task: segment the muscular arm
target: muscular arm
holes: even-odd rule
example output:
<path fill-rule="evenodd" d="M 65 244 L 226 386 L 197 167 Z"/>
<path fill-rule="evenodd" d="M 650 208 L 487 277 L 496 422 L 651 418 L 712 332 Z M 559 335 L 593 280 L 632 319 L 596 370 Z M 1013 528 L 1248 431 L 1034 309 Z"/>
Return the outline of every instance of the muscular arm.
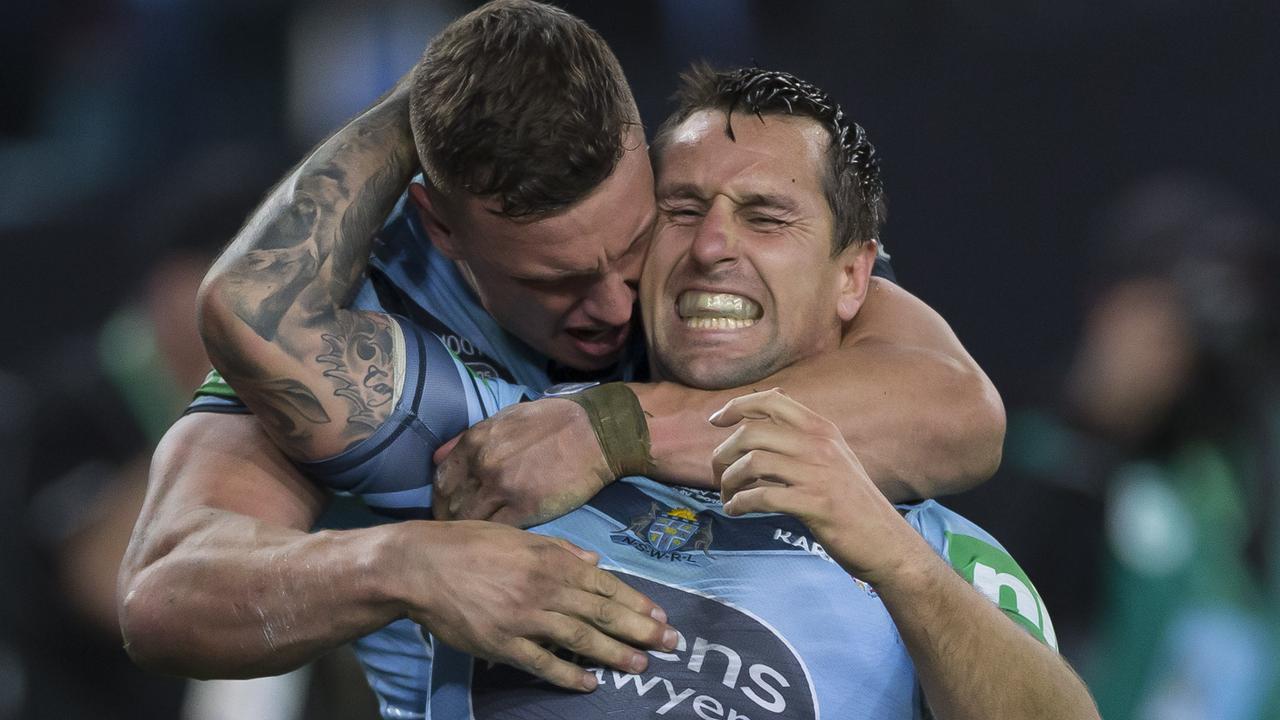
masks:
<path fill-rule="evenodd" d="M 262 420 L 268 433 L 285 452 L 298 459 L 321 459 L 335 454 L 372 433 L 390 414 L 396 379 L 391 320 L 384 315 L 346 309 L 361 281 L 374 234 L 413 174 L 415 158 L 408 118 L 408 83 L 401 85 L 318 147 L 272 191 L 207 275 L 198 300 L 202 335 L 212 362 Z"/>
<path fill-rule="evenodd" d="M 871 580 L 895 623 L 913 661 L 930 707 L 939 720 L 983 720 L 990 718 L 1053 720 L 1095 720 L 1099 717 L 1086 687 L 1058 654 L 1020 628 L 951 569 L 918 535 L 910 534 L 900 545 L 901 564 Z"/>
<path fill-rule="evenodd" d="M 298 666 L 330 648 L 375 629 L 396 617 L 396 605 L 376 588 L 374 568 L 384 550 L 384 529 L 307 534 L 324 503 L 320 491 L 293 468 L 250 416 L 198 413 L 179 420 L 160 442 L 153 459 L 148 494 L 121 569 L 119 588 L 121 628 L 130 654 L 143 667 L 197 677 L 246 677 L 281 673 Z"/>
<path fill-rule="evenodd" d="M 198 677 L 250 677 L 284 672 L 401 617 L 427 624 L 446 643 L 480 657 L 514 665 L 566 688 L 591 689 L 595 677 L 545 651 L 540 645 L 548 641 L 628 672 L 643 668 L 646 655 L 635 648 L 673 648 L 676 638 L 653 603 L 594 565 L 594 559 L 567 543 L 489 523 L 409 521 L 363 529 L 307 533 L 322 507 L 320 492 L 294 469 L 250 416 L 198 413 L 181 419 L 166 435 L 155 452 L 147 497 L 122 565 L 118 588 L 120 622 L 127 650 L 137 663 L 154 670 Z"/>
<path fill-rule="evenodd" d="M 1004 431 L 1004 410 L 997 391 L 939 315 L 914 296 L 890 282 L 873 277 L 866 301 L 846 332 L 840 349 L 795 364 L 747 388 L 703 392 L 668 383 L 633 386 L 649 418 L 653 452 L 661 478 L 692 485 L 715 486 L 708 458 L 729 433 L 706 422 L 706 418 L 732 399 L 757 389 L 780 387 L 797 400 L 836 423 L 879 489 L 893 501 L 933 497 L 966 490 L 989 478 L 999 463 Z"/>
<path fill-rule="evenodd" d="M 766 391 L 741 398 L 741 419 L 717 418 L 716 423 L 736 427 L 733 438 L 717 450 L 715 463 L 726 498 L 725 513 L 780 512 L 799 518 L 814 533 L 830 557 L 853 576 L 871 584 L 889 611 L 912 659 L 930 706 L 940 720 L 983 720 L 990 718 L 1050 720 L 1096 720 L 1098 716 L 1086 687 L 1057 653 L 1019 626 L 965 581 L 871 484 L 868 475 L 834 424 L 778 391 Z M 1018 615 L 1039 628 L 1049 627 L 1040 602 L 1031 620 L 1019 603 Z"/>

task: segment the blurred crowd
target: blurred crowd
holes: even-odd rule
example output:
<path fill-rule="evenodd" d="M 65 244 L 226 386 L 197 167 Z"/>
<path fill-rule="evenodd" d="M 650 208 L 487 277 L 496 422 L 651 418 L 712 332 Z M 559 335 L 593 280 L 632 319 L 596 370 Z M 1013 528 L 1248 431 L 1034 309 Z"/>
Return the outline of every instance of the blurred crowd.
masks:
<path fill-rule="evenodd" d="M 1276 720 L 1280 718 L 1280 258 L 1275 181 L 1280 14 L 1251 3 L 1110 3 L 1093 12 L 1033 2 L 1011 16 L 930 2 L 808 3 L 798 9 L 763 1 L 595 3 L 560 2 L 598 28 L 619 54 L 650 128 L 663 117 L 676 72 L 694 58 L 788 68 L 827 87 L 871 133 L 883 156 L 893 214 L 885 235 L 901 283 L 942 311 L 1004 394 L 1010 420 L 1003 468 L 985 487 L 947 502 L 1004 540 L 1035 582 L 1053 614 L 1062 650 L 1084 675 L 1108 720 Z M 315 142 L 386 89 L 413 63 L 434 31 L 475 3 L 390 0 L 372 3 L 207 0 L 53 0 L 6 7 L 0 29 L 0 71 L 7 101 L 0 117 L 0 298 L 11 308 L 0 372 L 0 710 L 6 718 L 356 718 L 376 715 L 358 668 L 344 652 L 283 678 L 246 682 L 199 682 L 143 674 L 123 651 L 115 616 L 115 573 L 144 495 L 150 451 L 208 370 L 195 327 L 194 294 L 206 267 L 269 186 Z"/>

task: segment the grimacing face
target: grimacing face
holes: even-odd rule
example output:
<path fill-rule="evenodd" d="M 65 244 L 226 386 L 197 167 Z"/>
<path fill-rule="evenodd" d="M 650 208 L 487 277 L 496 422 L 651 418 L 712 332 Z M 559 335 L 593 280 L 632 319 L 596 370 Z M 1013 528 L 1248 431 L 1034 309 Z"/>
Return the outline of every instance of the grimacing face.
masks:
<path fill-rule="evenodd" d="M 864 299 L 875 252 L 874 243 L 851 247 L 832 257 L 833 216 L 822 189 L 829 134 L 812 119 L 782 115 L 734 114 L 735 142 L 726 136 L 726 114 L 713 110 L 698 111 L 674 129 L 660 159 L 656 186 L 658 218 L 639 290 L 653 371 L 657 377 L 704 389 L 736 387 L 757 381 L 796 361 L 839 345 L 843 324 L 853 318 Z"/>
<path fill-rule="evenodd" d="M 630 333 L 636 289 L 655 215 L 652 170 L 641 130 L 635 130 L 624 145 L 627 149 L 610 176 L 585 197 L 562 212 L 535 220 L 515 221 L 493 212 L 494 202 L 469 196 L 450 200 L 446 212 L 425 188 L 417 184 L 410 188 L 427 229 L 439 250 L 455 261 L 486 310 L 504 328 L 536 350 L 562 364 L 584 371 L 603 369 L 618 361 Z"/>

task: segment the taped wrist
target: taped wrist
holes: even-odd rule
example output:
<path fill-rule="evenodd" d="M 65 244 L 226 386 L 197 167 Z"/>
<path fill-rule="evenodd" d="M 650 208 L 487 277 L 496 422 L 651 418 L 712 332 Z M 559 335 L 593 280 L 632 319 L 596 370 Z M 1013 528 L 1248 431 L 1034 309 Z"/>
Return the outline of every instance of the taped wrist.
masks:
<path fill-rule="evenodd" d="M 577 393 L 561 396 L 576 403 L 585 410 L 608 466 L 615 479 L 630 475 L 649 475 L 653 473 L 654 463 L 650 453 L 651 445 L 649 430 L 643 410 L 636 395 L 625 383 L 615 382 L 596 386 Z"/>

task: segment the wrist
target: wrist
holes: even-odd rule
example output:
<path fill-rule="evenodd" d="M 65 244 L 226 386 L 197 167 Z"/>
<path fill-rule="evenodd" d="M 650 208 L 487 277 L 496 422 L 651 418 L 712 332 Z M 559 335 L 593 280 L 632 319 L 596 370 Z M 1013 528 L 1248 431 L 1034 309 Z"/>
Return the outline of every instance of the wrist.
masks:
<path fill-rule="evenodd" d="M 884 554 L 875 565 L 855 574 L 858 578 L 867 582 L 881 595 L 894 596 L 909 596 L 913 593 L 922 592 L 924 587 L 931 583 L 940 561 L 939 557 L 922 537 L 912 529 L 908 527 L 902 538 L 893 544 L 894 552 Z"/>
<path fill-rule="evenodd" d="M 628 384 L 615 382 L 589 388 L 583 391 L 561 397 L 574 403 L 583 411 L 607 465 L 610 481 L 627 475 L 652 475 L 654 466 L 651 451 L 650 432 L 646 415 L 634 390 Z"/>
<path fill-rule="evenodd" d="M 628 383 L 636 395 L 645 413 L 649 428 L 655 477 L 662 480 L 708 488 L 718 487 L 711 466 L 712 455 L 716 447 L 730 435 L 731 429 L 718 428 L 708 422 L 708 418 L 731 398 L 731 393 L 697 390 L 667 382 Z"/>
<path fill-rule="evenodd" d="M 448 523 L 417 520 L 411 520 L 368 528 L 367 535 L 358 539 L 355 544 L 363 545 L 365 551 L 355 551 L 359 568 L 357 581 L 361 594 L 375 611 L 386 615 L 387 622 L 407 617 L 421 599 L 409 579 L 422 577 L 424 573 L 416 572 L 409 563 L 430 566 L 433 552 L 422 552 L 423 548 L 435 545 L 436 525 L 442 526 Z"/>

